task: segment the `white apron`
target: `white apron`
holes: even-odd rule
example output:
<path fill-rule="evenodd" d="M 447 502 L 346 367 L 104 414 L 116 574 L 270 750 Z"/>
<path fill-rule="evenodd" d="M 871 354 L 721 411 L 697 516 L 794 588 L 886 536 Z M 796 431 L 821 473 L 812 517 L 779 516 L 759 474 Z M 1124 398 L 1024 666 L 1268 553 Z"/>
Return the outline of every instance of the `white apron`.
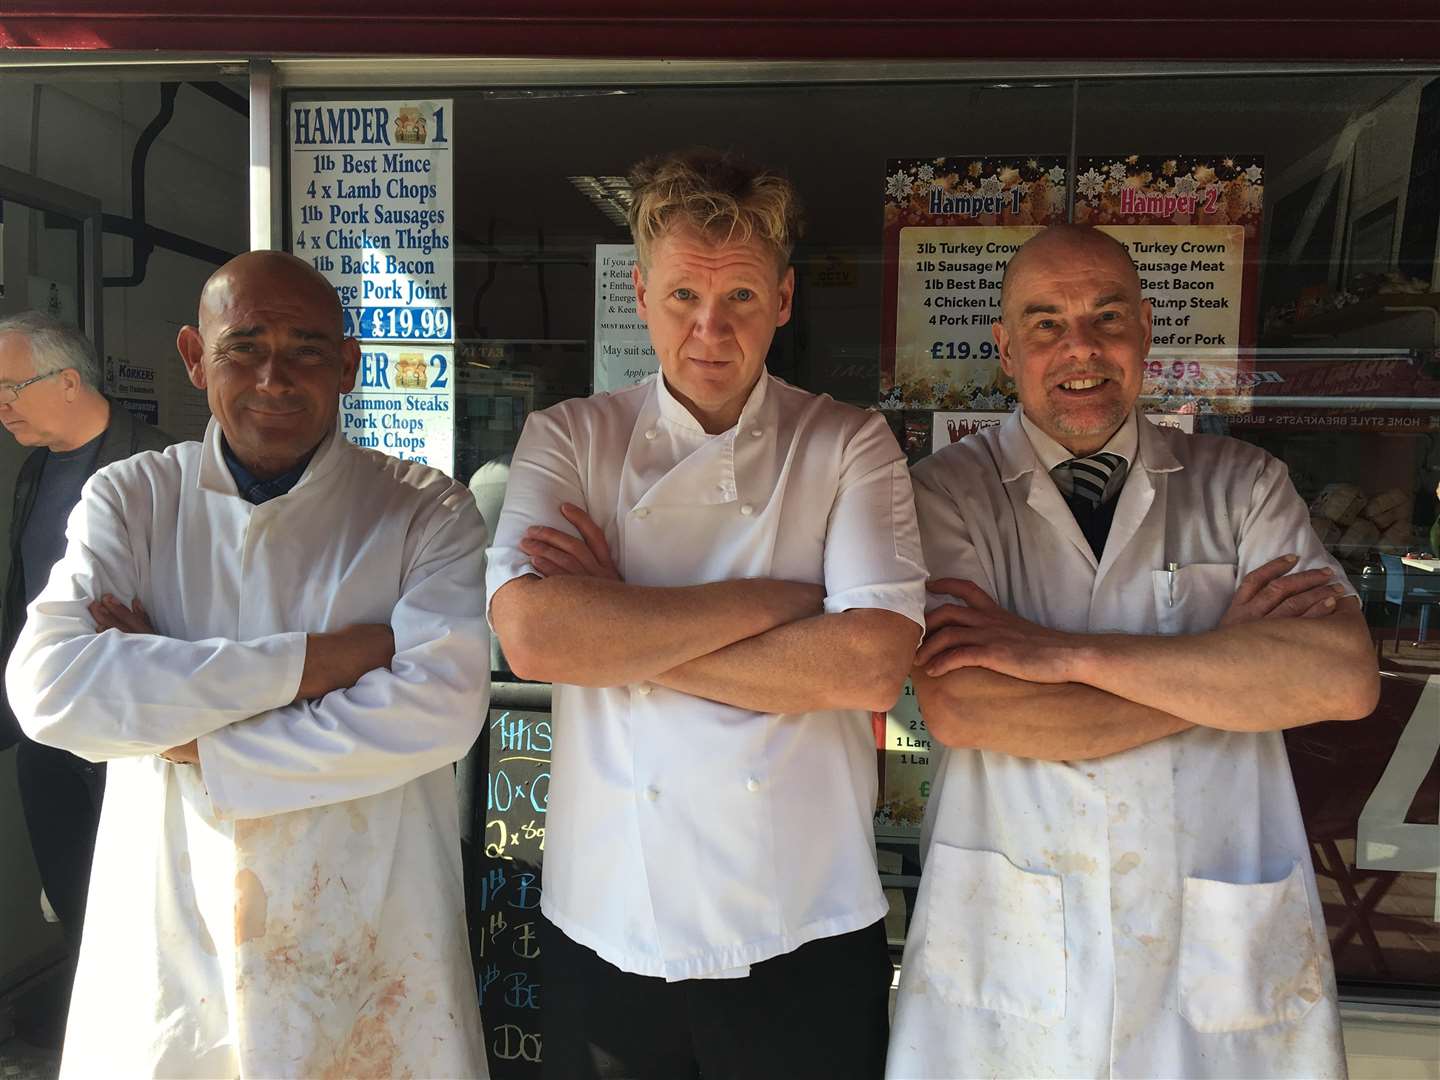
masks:
<path fill-rule="evenodd" d="M 1058 1076 L 1177 1077 L 1344 1076 L 1336 993 L 1325 927 L 1281 732 L 1234 733 L 1199 728 L 1106 758 L 1062 764 L 969 749 L 944 752 L 928 809 L 926 860 L 904 960 L 888 1063 L 890 1077 Z M 1247 443 L 1138 425 L 1139 451 L 1120 495 L 1103 559 L 1097 562 L 1051 478 L 1039 465 L 1016 413 L 1005 425 L 967 438 L 914 469 L 925 557 L 933 577 L 973 578 L 1003 606 L 1039 624 L 1074 632 L 1186 633 L 1215 628 L 1243 574 L 1288 551 L 1301 555 L 1298 570 L 1331 565 L 1282 464 Z M 1167 563 L 1178 563 L 1172 600 Z"/>
<path fill-rule="evenodd" d="M 70 521 L 68 549 L 31 611 L 8 670 L 11 701 L 31 737 L 110 764 L 62 1069 L 67 1077 L 461 1077 L 487 1074 L 465 927 L 453 762 L 469 748 L 483 723 L 488 687 L 488 636 L 482 614 L 482 525 L 469 493 L 441 474 L 330 438 L 293 491 L 255 507 L 236 496 L 213 423 L 205 441 L 140 455 L 96 473 Z M 304 656 L 304 632 L 334 630 L 358 622 L 390 622 L 398 651 L 389 671 L 370 672 L 352 689 L 292 706 Z M 125 601 L 140 596 L 161 637 L 94 632 L 84 604 L 107 590 Z M 202 769 L 168 764 L 154 754 L 198 737 Z"/>

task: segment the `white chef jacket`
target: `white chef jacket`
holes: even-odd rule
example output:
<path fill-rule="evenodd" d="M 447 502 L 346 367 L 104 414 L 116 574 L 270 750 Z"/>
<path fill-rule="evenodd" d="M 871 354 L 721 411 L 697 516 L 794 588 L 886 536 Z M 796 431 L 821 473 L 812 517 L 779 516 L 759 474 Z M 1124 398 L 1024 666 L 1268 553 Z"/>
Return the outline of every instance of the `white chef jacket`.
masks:
<path fill-rule="evenodd" d="M 133 457 L 95 473 L 68 523 L 69 548 L 30 610 L 6 672 L 10 699 L 28 736 L 93 760 L 110 760 L 62 1070 L 66 1076 L 474 1076 L 487 1074 L 465 926 L 453 762 L 474 743 L 486 715 L 488 634 L 482 611 L 483 526 L 467 489 L 434 470 L 328 437 L 293 490 L 255 507 L 237 495 L 213 420 L 204 439 Z M 390 623 L 397 650 L 389 670 L 371 671 L 350 689 L 293 705 L 305 657 L 305 635 L 357 623 Z M 86 604 L 107 591 L 123 601 L 139 596 L 160 636 L 96 632 Z M 202 768 L 169 764 L 155 754 L 197 738 Z"/>
<path fill-rule="evenodd" d="M 886 910 L 875 867 L 872 821 L 876 797 L 875 743 L 867 713 L 855 709 L 779 716 L 751 712 L 645 683 L 598 689 L 556 684 L 542 912 L 569 936 L 627 972 L 678 979 L 728 974 L 813 940 L 852 931 L 880 920 Z M 530 416 L 518 444 L 487 574 L 488 593 L 535 569 L 517 545 L 528 525 L 543 524 L 574 532 L 557 508 L 566 501 L 582 506 L 603 530 L 620 574 L 631 585 L 682 586 L 745 578 L 768 578 L 824 584 L 826 613 L 866 607 L 895 611 L 923 624 L 924 576 L 906 463 L 883 418 L 803 391 L 763 374 L 731 430 L 708 436 L 657 375 L 623 391 L 565 402 Z"/>
<path fill-rule="evenodd" d="M 1237 733 L 1198 728 L 1103 758 L 1065 764 L 964 748 L 943 751 L 928 809 L 926 862 L 906 948 L 888 1062 L 890 1077 L 1066 1076 L 1342 1076 L 1345 1068 L 1326 930 L 1281 732 Z M 938 452 L 913 470 L 925 555 L 934 576 L 972 579 L 1008 609 L 1039 624 L 1068 632 L 1195 633 L 1216 627 L 1244 574 L 1287 552 L 1301 556 L 1297 569 L 1339 568 L 1324 551 L 1280 461 L 1241 441 L 1137 424 L 1138 452 L 1121 492 L 1102 559 L 1098 563 L 1015 413 L 1007 422 Z"/>

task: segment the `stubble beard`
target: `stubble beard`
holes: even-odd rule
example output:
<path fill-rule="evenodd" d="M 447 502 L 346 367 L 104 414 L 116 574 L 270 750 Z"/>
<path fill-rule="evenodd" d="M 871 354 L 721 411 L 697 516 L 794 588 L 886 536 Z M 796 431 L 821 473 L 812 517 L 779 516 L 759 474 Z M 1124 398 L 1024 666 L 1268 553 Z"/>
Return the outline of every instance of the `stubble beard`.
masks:
<path fill-rule="evenodd" d="M 1116 430 L 1124 421 L 1129 409 L 1119 402 L 1113 402 L 1093 409 L 1089 408 L 1072 413 L 1060 410 L 1052 411 L 1053 422 L 1056 430 L 1067 436 L 1078 437 L 1090 436 Z"/>

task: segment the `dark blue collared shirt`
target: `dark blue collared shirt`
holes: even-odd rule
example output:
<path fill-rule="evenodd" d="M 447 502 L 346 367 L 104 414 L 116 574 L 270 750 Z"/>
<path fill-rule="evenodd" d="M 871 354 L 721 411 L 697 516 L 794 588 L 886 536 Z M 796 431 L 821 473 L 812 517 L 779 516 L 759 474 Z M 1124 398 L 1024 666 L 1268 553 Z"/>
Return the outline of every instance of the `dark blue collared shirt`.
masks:
<path fill-rule="evenodd" d="M 270 479 L 259 479 L 247 470 L 234 454 L 222 433 L 221 444 L 224 460 L 236 484 L 238 493 L 249 503 L 258 505 L 288 492 L 299 482 L 315 453 L 314 449 L 307 454 L 289 471 Z"/>

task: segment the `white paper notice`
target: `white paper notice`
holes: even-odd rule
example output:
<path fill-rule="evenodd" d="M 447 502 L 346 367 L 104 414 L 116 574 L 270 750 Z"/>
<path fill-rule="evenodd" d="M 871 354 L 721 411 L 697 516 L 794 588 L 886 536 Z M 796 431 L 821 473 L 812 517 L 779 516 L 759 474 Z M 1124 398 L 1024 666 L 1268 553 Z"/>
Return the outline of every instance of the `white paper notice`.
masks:
<path fill-rule="evenodd" d="M 409 344 L 365 346 L 362 350 L 362 365 L 355 392 L 341 396 L 341 432 L 356 445 L 376 449 L 396 458 L 418 461 L 454 475 L 454 406 L 453 347 Z"/>
<path fill-rule="evenodd" d="M 293 103 L 288 116 L 290 146 L 292 251 L 324 273 L 341 295 L 348 336 L 371 341 L 453 341 L 452 158 L 450 141 L 452 101 L 334 101 Z"/>
<path fill-rule="evenodd" d="M 631 245 L 597 244 L 595 254 L 595 302 L 593 391 L 597 393 L 619 389 L 635 384 L 659 370 L 659 362 L 651 345 L 646 324 L 638 317 L 632 274 L 636 260 L 635 247 Z"/>

